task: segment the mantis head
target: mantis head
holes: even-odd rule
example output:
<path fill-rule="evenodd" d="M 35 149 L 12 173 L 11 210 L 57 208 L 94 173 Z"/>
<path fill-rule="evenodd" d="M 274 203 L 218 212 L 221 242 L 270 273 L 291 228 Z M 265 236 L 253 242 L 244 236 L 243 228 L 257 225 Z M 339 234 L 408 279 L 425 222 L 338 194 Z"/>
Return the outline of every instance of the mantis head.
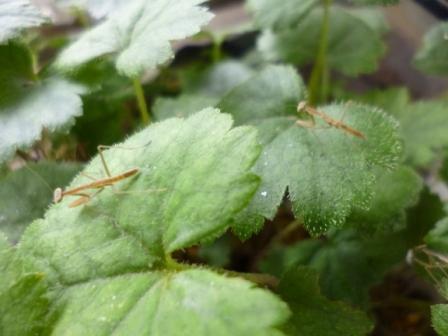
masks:
<path fill-rule="evenodd" d="M 54 203 L 58 203 L 62 200 L 63 196 L 63 192 L 61 188 L 57 188 L 54 190 L 53 197 L 53 201 Z"/>

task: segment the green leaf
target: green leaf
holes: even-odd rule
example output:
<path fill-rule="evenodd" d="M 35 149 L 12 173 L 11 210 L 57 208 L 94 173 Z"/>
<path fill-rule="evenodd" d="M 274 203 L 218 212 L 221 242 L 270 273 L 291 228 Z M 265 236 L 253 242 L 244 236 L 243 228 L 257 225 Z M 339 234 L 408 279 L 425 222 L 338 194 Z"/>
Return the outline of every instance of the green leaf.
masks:
<path fill-rule="evenodd" d="M 17 242 L 23 231 L 33 220 L 42 217 L 48 205 L 52 202 L 53 192 L 55 188 L 63 186 L 67 184 L 81 168 L 80 164 L 63 163 L 59 164 L 54 162 L 41 162 L 36 164 L 31 163 L 17 171 L 12 172 L 8 175 L 0 180 L 0 230 L 6 234 L 11 242 Z"/>
<path fill-rule="evenodd" d="M 44 17 L 32 3 L 28 0 L 16 0 L 12 1 L 8 0 L 0 0 L 0 44 L 17 37 L 22 30 L 33 27 L 36 27 L 40 25 L 45 21 Z"/>
<path fill-rule="evenodd" d="M 73 122 L 74 118 L 82 113 L 82 104 L 79 94 L 84 92 L 83 88 L 60 78 L 47 78 L 39 81 L 33 71 L 31 57 L 28 50 L 17 44 L 0 45 L 0 65 L 7 66 L 1 76 L 2 83 L 6 83 L 0 90 L 0 163 L 8 159 L 16 149 L 30 146 L 40 137 L 43 127 L 52 132 L 66 127 Z"/>
<path fill-rule="evenodd" d="M 247 65 L 245 63 L 233 60 L 225 60 L 204 69 L 204 64 L 197 64 L 182 71 L 180 71 L 180 79 L 182 87 L 184 93 L 217 97 L 221 97 L 228 93 L 232 89 L 236 86 L 244 82 L 254 75 L 254 71 Z"/>
<path fill-rule="evenodd" d="M 436 223 L 436 226 L 427 234 L 425 238 L 425 242 L 430 249 L 434 250 L 439 252 L 448 254 L 448 218 L 445 218 Z"/>
<path fill-rule="evenodd" d="M 405 228 L 406 222 L 406 215 L 405 210 L 417 203 L 419 195 L 423 187 L 423 182 L 420 176 L 411 169 L 405 166 L 400 166 L 399 168 L 391 172 L 382 173 L 377 179 L 374 192 L 374 197 L 370 200 L 369 210 L 357 210 L 350 216 L 349 221 L 351 224 L 365 234 L 370 235 L 377 233 L 391 233 Z"/>
<path fill-rule="evenodd" d="M 254 129 L 247 127 L 231 128 L 232 118 L 209 108 L 185 120 L 173 119 L 154 124 L 131 137 L 122 144 L 106 151 L 105 158 L 112 174 L 118 174 L 135 167 L 139 169 L 139 174 L 102 191 L 82 207 L 68 208 L 69 199 L 51 207 L 43 220 L 37 220 L 28 228 L 19 245 L 20 255 L 26 258 L 28 268 L 45 273 L 56 291 L 49 318 L 54 324 L 53 334 L 62 334 L 69 330 L 72 334 L 119 335 L 150 334 L 155 335 L 240 335 L 282 335 L 277 329 L 290 315 L 287 306 L 271 293 L 242 279 L 230 279 L 212 272 L 174 264 L 168 255 L 172 252 L 205 241 L 210 241 L 226 230 L 230 220 L 250 199 L 258 185 L 258 178 L 249 172 L 259 153 Z M 96 156 L 85 169 L 86 174 L 97 176 L 102 170 L 100 159 Z M 90 180 L 80 174 L 69 187 L 78 186 Z"/>
<path fill-rule="evenodd" d="M 279 66 L 269 65 L 251 78 L 232 89 L 220 102 L 218 106 L 222 111 L 230 113 L 233 115 L 237 124 L 241 124 L 270 117 L 280 116 L 295 115 L 298 102 L 306 99 L 306 90 L 303 82 L 292 66 Z"/>
<path fill-rule="evenodd" d="M 323 335 L 329 336 L 338 335 L 358 336 L 367 335 L 372 328 L 372 323 L 363 312 L 352 308 L 346 304 L 339 302 L 333 302 L 329 300 L 320 293 L 318 282 L 318 276 L 317 272 L 309 268 L 303 267 L 293 267 L 283 276 L 278 289 L 279 293 L 282 297 L 289 305 L 293 313 L 288 330 L 289 334 L 294 335 L 320 336 Z"/>
<path fill-rule="evenodd" d="M 202 66 L 199 68 L 195 66 L 181 72 L 180 78 L 183 89 L 183 93 L 179 96 L 174 98 L 158 97 L 155 102 L 152 111 L 156 120 L 162 120 L 171 117 L 186 117 L 204 108 L 212 106 L 217 106 L 221 98 L 236 86 L 246 81 L 252 76 L 253 72 L 248 66 L 243 63 L 234 61 L 223 61 L 204 70 Z"/>
<path fill-rule="evenodd" d="M 53 331 L 57 335 L 69 330 L 74 334 L 117 335 L 199 335 L 249 335 L 282 335 L 276 328 L 289 317 L 288 307 L 272 294 L 262 289 L 258 289 L 248 282 L 240 279 L 230 279 L 205 270 L 189 270 L 180 272 L 169 273 L 157 272 L 126 275 L 95 280 L 66 289 L 56 304 L 56 314 L 60 314 Z"/>
<path fill-rule="evenodd" d="M 441 336 L 447 336 L 448 334 L 448 304 L 440 304 L 438 305 L 431 306 L 432 324 L 436 332 Z"/>
<path fill-rule="evenodd" d="M 217 106 L 216 105 L 219 99 L 212 96 L 200 95 L 183 94 L 178 97 L 174 98 L 157 98 L 154 104 L 152 112 L 156 120 L 163 120 L 168 118 L 177 117 L 187 117 L 207 107 Z"/>
<path fill-rule="evenodd" d="M 23 274 L 22 260 L 18 259 L 14 249 L 8 242 L 6 237 L 0 231 L 0 272 L 2 275 L 0 279 L 0 334 L 5 336 L 26 335 L 34 335 L 39 334 L 44 324 L 44 318 L 48 308 L 48 301 L 45 296 L 46 292 L 46 287 L 44 283 L 42 274 Z"/>
<path fill-rule="evenodd" d="M 357 7 L 349 9 L 349 13 L 356 17 L 360 19 L 371 28 L 371 29 L 380 34 L 386 34 L 389 30 L 389 25 L 385 16 L 382 10 L 377 8 L 367 7 Z"/>
<path fill-rule="evenodd" d="M 0 334 L 4 336 L 28 335 L 32 336 L 41 334 L 45 326 L 45 318 L 48 308 L 48 300 L 46 296 L 47 290 L 41 274 L 31 274 L 23 277 L 12 286 L 5 292 L 0 292 Z"/>
<path fill-rule="evenodd" d="M 433 27 L 424 37 L 423 44 L 421 48 L 415 56 L 415 64 L 420 70 L 433 75 L 448 75 L 448 23 L 442 22 Z"/>
<path fill-rule="evenodd" d="M 271 118 L 259 123 L 258 127 L 264 149 L 253 170 L 263 179 L 255 197 L 236 225 L 244 225 L 245 221 L 257 214 L 272 220 L 287 188 L 295 216 L 302 218 L 307 229 L 314 235 L 322 234 L 331 228 L 340 227 L 354 208 L 367 209 L 374 192 L 377 170 L 384 171 L 395 166 L 400 157 L 401 146 L 396 129 L 398 125 L 381 111 L 371 107 L 350 103 L 330 105 L 319 109 L 334 119 L 339 120 L 363 133 L 366 139 L 360 139 L 339 129 L 329 127 L 321 120 L 316 120 L 317 126 L 311 129 L 298 126 L 289 118 Z"/>
<path fill-rule="evenodd" d="M 274 30 L 279 30 L 293 27 L 299 23 L 311 10 L 314 7 L 319 3 L 315 0 L 285 0 L 278 2 L 267 0 L 248 0 L 248 6 L 254 14 L 257 25 L 263 28 L 271 28 Z"/>
<path fill-rule="evenodd" d="M 200 27 L 208 22 L 213 17 L 207 10 L 199 6 L 205 0 L 186 0 L 182 1 L 168 0 L 156 0 L 152 1 L 136 0 L 123 7 L 118 11 L 113 13 L 102 23 L 86 32 L 75 42 L 62 52 L 57 62 L 58 68 L 69 69 L 75 68 L 91 60 L 111 54 L 116 55 L 116 67 L 121 74 L 134 78 L 141 75 L 145 71 L 154 68 L 173 57 L 173 53 L 169 41 L 182 39 L 199 32 Z"/>
<path fill-rule="evenodd" d="M 443 336 L 448 335 L 448 304 L 438 304 L 440 305 L 435 305 L 431 307 L 432 324 L 438 335 Z M 441 289 L 441 293 L 445 299 L 448 299 L 448 279 L 444 279 Z"/>
<path fill-rule="evenodd" d="M 368 290 L 382 279 L 385 273 L 398 263 L 404 261 L 409 249 L 422 244 L 424 237 L 437 221 L 444 216 L 443 206 L 437 196 L 431 194 L 425 189 L 421 196 L 418 204 L 408 211 L 407 219 L 408 223 L 406 229 L 392 234 L 365 238 L 361 237 L 353 230 L 346 230 L 338 232 L 332 231 L 325 240 L 321 239 L 306 240 L 292 246 L 273 246 L 260 266 L 262 271 L 278 276 L 294 265 L 301 265 L 310 266 L 320 272 L 320 284 L 323 292 L 328 298 L 347 301 L 360 306 L 366 306 L 369 301 Z"/>
<path fill-rule="evenodd" d="M 376 70 L 380 57 L 385 53 L 385 46 L 381 38 L 380 33 L 373 30 L 361 19 L 354 16 L 350 12 L 337 7 L 332 7 L 330 11 L 329 45 L 328 49 L 327 60 L 329 67 L 349 76 L 356 76 L 362 73 L 369 73 Z M 323 9 L 316 8 L 300 22 L 296 28 L 277 32 L 265 31 L 258 42 L 258 47 L 267 59 L 272 61 L 281 60 L 300 65 L 305 65 L 314 62 L 318 53 L 321 25 L 323 18 Z"/>
<path fill-rule="evenodd" d="M 438 157 L 438 153 L 443 149 L 448 147 L 448 113 L 448 102 L 444 101 L 423 101 L 408 105 L 405 109 L 398 111 L 394 114 L 400 122 L 400 129 L 405 142 L 405 150 L 406 156 L 409 162 L 414 165 L 420 167 L 426 166 Z"/>

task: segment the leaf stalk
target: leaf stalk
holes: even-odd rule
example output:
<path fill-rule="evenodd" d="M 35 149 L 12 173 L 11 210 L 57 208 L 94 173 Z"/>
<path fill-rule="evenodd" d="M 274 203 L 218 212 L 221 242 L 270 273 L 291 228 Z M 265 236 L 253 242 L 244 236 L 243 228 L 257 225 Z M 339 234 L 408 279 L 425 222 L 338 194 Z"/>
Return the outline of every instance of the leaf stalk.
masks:
<path fill-rule="evenodd" d="M 136 97 L 139 111 L 140 113 L 142 123 L 146 125 L 150 123 L 151 121 L 150 115 L 148 109 L 145 98 L 143 88 L 139 79 L 135 78 L 134 80 L 133 78 L 133 84 Z"/>

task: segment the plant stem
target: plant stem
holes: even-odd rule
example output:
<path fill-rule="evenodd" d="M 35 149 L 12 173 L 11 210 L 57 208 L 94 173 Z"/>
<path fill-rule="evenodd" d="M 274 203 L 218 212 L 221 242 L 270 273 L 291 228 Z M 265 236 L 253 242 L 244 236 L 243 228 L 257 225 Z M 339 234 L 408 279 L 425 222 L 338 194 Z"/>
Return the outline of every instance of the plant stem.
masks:
<path fill-rule="evenodd" d="M 212 44 L 213 42 L 212 49 L 212 59 L 213 63 L 218 63 L 222 58 L 222 44 L 224 40 L 221 36 L 212 36 Z"/>
<path fill-rule="evenodd" d="M 137 101 L 139 110 L 141 117 L 142 122 L 146 125 L 150 123 L 150 117 L 147 106 L 144 94 L 144 91 L 142 87 L 141 83 L 139 79 L 135 78 L 134 80 L 133 78 L 133 83 Z"/>
<path fill-rule="evenodd" d="M 315 63 L 311 74 L 308 88 L 310 93 L 309 101 L 312 106 L 327 99 L 329 72 L 327 62 L 328 41 L 330 18 L 330 7 L 332 3 L 332 0 L 323 0 L 324 12 L 321 29 L 319 45 Z"/>

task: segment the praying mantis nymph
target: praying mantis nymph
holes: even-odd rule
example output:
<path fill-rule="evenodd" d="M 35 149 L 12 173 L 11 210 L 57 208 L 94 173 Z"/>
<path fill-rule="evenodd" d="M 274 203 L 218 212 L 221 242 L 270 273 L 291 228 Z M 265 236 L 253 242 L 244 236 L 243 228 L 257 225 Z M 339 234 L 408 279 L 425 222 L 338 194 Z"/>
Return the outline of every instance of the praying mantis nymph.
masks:
<path fill-rule="evenodd" d="M 138 168 L 133 168 L 126 171 L 117 175 L 112 176 L 108 168 L 104 157 L 102 151 L 102 150 L 110 147 L 108 146 L 99 145 L 98 149 L 101 161 L 107 176 L 106 178 L 98 179 L 92 182 L 84 184 L 74 188 L 70 189 L 63 190 L 62 188 L 57 188 L 54 190 L 53 199 L 54 203 L 58 203 L 62 201 L 65 196 L 77 196 L 79 198 L 67 205 L 72 208 L 85 204 L 90 201 L 90 199 L 105 188 L 105 187 L 112 186 L 119 181 L 126 179 L 135 175 L 139 173 L 140 169 Z M 94 189 L 98 191 L 91 195 L 83 191 Z"/>
<path fill-rule="evenodd" d="M 323 120 L 329 125 L 336 128 L 340 129 L 352 135 L 362 139 L 366 139 L 363 133 L 347 125 L 341 121 L 332 118 L 326 114 L 308 105 L 307 102 L 303 101 L 298 104 L 297 109 L 299 113 L 303 111 L 307 113 L 312 117 L 319 117 Z M 314 120 L 310 121 L 312 122 L 301 120 L 296 120 L 296 124 L 300 125 L 300 126 L 309 128 L 314 127 Z"/>

